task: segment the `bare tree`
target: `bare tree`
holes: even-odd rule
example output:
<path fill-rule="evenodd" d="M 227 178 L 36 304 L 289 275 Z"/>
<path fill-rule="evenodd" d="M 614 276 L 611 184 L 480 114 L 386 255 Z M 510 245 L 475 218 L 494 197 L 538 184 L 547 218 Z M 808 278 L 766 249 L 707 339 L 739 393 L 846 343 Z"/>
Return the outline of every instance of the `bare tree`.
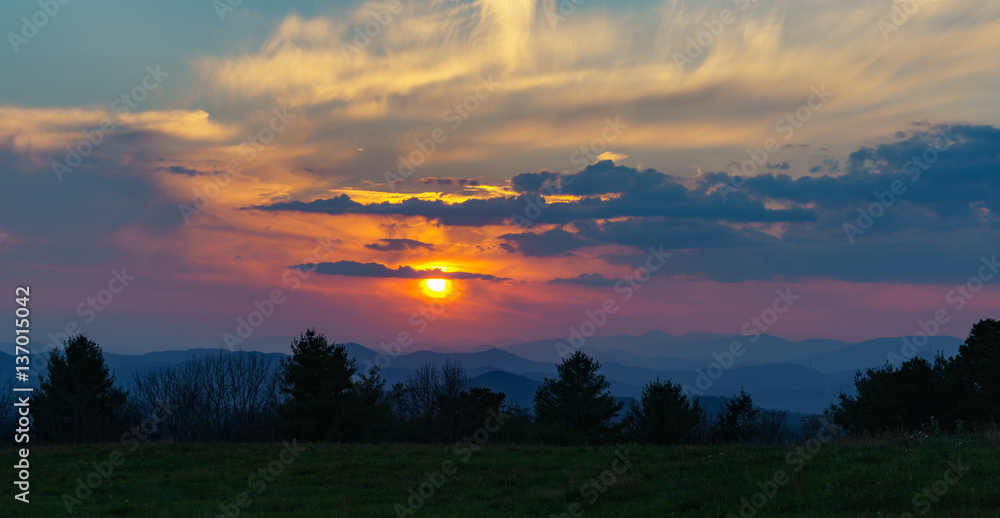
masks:
<path fill-rule="evenodd" d="M 170 416 L 158 423 L 157 436 L 186 442 L 236 442 L 272 440 L 277 437 L 271 419 L 277 400 L 277 364 L 262 354 L 223 351 L 218 354 L 190 360 L 179 365 L 134 375 L 129 408 L 130 419 L 137 422 L 151 415 L 166 402 L 173 406 Z"/>

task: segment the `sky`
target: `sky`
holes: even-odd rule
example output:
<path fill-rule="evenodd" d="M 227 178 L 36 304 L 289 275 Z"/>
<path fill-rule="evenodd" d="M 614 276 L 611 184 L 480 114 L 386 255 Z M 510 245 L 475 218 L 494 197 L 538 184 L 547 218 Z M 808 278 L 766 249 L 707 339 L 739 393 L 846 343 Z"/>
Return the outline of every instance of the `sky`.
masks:
<path fill-rule="evenodd" d="M 657 1 L 458 0 L 333 2 L 187 1 L 161 3 L 90 0 L 57 3 L 7 2 L 0 13 L 0 281 L 12 298 L 16 286 L 30 286 L 34 340 L 48 346 L 82 330 L 110 351 L 135 353 L 195 347 L 242 347 L 315 327 L 333 340 L 375 346 L 397 340 L 478 340 L 566 338 L 582 326 L 597 335 L 705 332 L 739 334 L 755 329 L 793 340 L 817 337 L 853 341 L 923 332 L 964 337 L 974 321 L 997 316 L 1000 190 L 1000 68 L 1000 5 L 992 1 L 795 0 Z"/>

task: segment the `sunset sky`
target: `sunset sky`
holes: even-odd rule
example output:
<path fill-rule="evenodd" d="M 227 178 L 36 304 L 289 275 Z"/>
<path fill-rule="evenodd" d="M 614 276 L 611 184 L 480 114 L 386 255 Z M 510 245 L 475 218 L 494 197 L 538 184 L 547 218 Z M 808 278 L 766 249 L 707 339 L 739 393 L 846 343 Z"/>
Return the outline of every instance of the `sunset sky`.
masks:
<path fill-rule="evenodd" d="M 564 338 L 611 298 L 617 309 L 597 331 L 598 335 L 709 332 L 736 334 L 785 290 L 800 297 L 766 332 L 789 339 L 820 337 L 852 341 L 913 334 L 941 308 L 950 317 L 939 333 L 964 337 L 977 319 L 1000 316 L 1000 280 L 990 268 L 1000 249 L 1000 4 L 993 0 L 903 2 L 888 0 L 702 1 L 406 0 L 390 2 L 185 0 L 159 3 L 79 0 L 45 14 L 36 2 L 5 2 L 0 13 L 0 278 L 11 300 L 16 286 L 30 285 L 34 336 L 45 345 L 72 323 L 114 353 L 221 346 L 255 310 L 267 313 L 245 343 L 316 327 L 333 339 L 376 347 L 407 331 L 417 340 Z"/>

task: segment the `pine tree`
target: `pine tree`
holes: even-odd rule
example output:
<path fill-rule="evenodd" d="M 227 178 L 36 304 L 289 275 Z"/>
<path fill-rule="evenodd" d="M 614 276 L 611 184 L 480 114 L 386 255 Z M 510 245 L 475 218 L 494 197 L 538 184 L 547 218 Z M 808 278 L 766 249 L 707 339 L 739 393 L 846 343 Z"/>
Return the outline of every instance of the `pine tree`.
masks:
<path fill-rule="evenodd" d="M 41 378 L 40 388 L 36 398 L 36 428 L 42 438 L 58 442 L 78 443 L 110 440 L 118 437 L 126 428 L 121 414 L 127 397 L 126 393 L 115 385 L 115 380 L 104 360 L 101 347 L 81 333 L 65 341 L 63 351 L 57 348 L 51 352 L 48 361 L 48 375 Z"/>
<path fill-rule="evenodd" d="M 538 421 L 543 424 L 566 426 L 574 432 L 593 438 L 607 434 L 610 430 L 612 421 L 623 407 L 623 403 L 614 401 L 609 389 L 610 385 L 605 376 L 598 373 L 601 364 L 581 351 L 577 351 L 558 366 L 558 379 L 546 378 L 536 392 L 533 402 Z"/>
<path fill-rule="evenodd" d="M 382 383 L 379 378 L 362 378 L 357 388 L 352 380 L 357 371 L 354 359 L 349 357 L 344 344 L 329 344 L 325 336 L 310 328 L 291 343 L 292 356 L 282 360 L 279 387 L 283 400 L 278 406 L 276 426 L 284 435 L 306 441 L 356 441 L 362 439 L 363 429 L 369 420 L 358 414 L 362 401 L 373 402 L 376 393 L 381 393 Z"/>
<path fill-rule="evenodd" d="M 670 381 L 662 382 L 658 380 L 648 383 L 643 389 L 640 406 L 632 404 L 630 412 L 638 437 L 644 441 L 659 444 L 679 444 L 693 439 L 695 430 L 701 419 L 702 410 L 697 400 L 691 401 L 682 391 L 681 385 Z"/>
<path fill-rule="evenodd" d="M 754 406 L 751 396 L 741 388 L 738 395 L 725 403 L 724 407 L 720 410 L 716 421 L 713 425 L 710 434 L 713 441 L 720 443 L 746 443 L 755 438 L 755 433 L 758 427 L 758 409 Z"/>

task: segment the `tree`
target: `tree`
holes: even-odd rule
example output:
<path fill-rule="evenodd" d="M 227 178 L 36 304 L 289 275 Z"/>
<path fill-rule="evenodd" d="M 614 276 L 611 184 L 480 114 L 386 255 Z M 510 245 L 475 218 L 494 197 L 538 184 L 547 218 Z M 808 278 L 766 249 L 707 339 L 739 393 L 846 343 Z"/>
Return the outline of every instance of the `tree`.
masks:
<path fill-rule="evenodd" d="M 609 389 L 610 385 L 604 375 L 598 374 L 601 364 L 581 351 L 576 351 L 557 367 L 558 375 L 556 379 L 545 378 L 536 391 L 533 402 L 538 422 L 542 424 L 564 426 L 573 432 L 589 438 L 595 438 L 606 435 L 611 429 L 611 423 L 623 407 L 623 403 L 614 401 Z"/>
<path fill-rule="evenodd" d="M 741 443 L 750 442 L 755 436 L 759 425 L 758 420 L 759 410 L 754 406 L 750 395 L 742 389 L 739 394 L 725 403 L 712 426 L 710 433 L 712 441 L 720 443 Z"/>
<path fill-rule="evenodd" d="M 483 426 L 491 412 L 495 414 L 501 413 L 506 394 L 494 392 L 490 389 L 481 387 L 475 387 L 461 392 L 456 396 L 445 394 L 439 396 L 439 405 L 441 409 L 440 420 L 441 437 L 445 440 L 450 442 L 457 441 L 474 433 L 475 430 Z"/>
<path fill-rule="evenodd" d="M 954 358 L 946 359 L 940 351 L 932 363 L 920 357 L 910 359 L 897 368 L 891 364 L 857 373 L 855 377 L 856 396 L 841 394 L 839 403 L 830 407 L 824 414 L 835 422 L 855 432 L 892 428 L 915 429 L 932 421 L 939 422 L 946 431 L 956 428 L 958 420 L 982 423 L 996 422 L 1000 417 L 1000 322 L 988 318 L 975 324 Z"/>
<path fill-rule="evenodd" d="M 439 441 L 450 442 L 458 440 L 482 426 L 491 411 L 499 413 L 506 395 L 483 388 L 469 388 L 469 379 L 463 366 L 459 361 L 447 360 L 441 367 L 430 363 L 423 364 L 402 383 L 394 386 L 391 394 L 393 413 L 401 425 L 401 437 L 429 441 Z"/>
<path fill-rule="evenodd" d="M 855 376 L 856 396 L 840 395 L 840 402 L 828 411 L 834 422 L 856 432 L 904 428 L 910 430 L 916 429 L 934 417 L 947 423 L 954 423 L 954 409 L 959 402 L 951 399 L 955 393 L 950 387 L 946 375 L 949 362 L 939 355 L 933 365 L 924 358 L 916 357 L 905 362 L 898 368 L 888 363 L 881 367 L 866 369 L 864 373 L 858 371 Z"/>
<path fill-rule="evenodd" d="M 442 376 L 435 364 L 425 363 L 415 370 L 398 388 L 394 387 L 393 396 L 401 410 L 401 416 L 403 423 L 410 423 L 412 430 L 418 430 L 419 438 L 426 441 L 434 440 L 434 423 L 437 416 L 439 399 L 444 393 Z"/>
<path fill-rule="evenodd" d="M 126 429 L 122 417 L 122 410 L 127 398 L 126 392 L 115 386 L 115 379 L 105 362 L 101 347 L 82 333 L 65 341 L 63 351 L 57 348 L 51 351 L 48 361 L 48 376 L 42 376 L 35 404 L 37 413 L 35 421 L 40 437 L 55 441 L 76 443 L 111 440 L 116 438 Z"/>
<path fill-rule="evenodd" d="M 291 343 L 292 356 L 281 361 L 279 391 L 283 399 L 277 407 L 277 428 L 287 436 L 309 441 L 359 441 L 366 435 L 366 429 L 373 423 L 360 417 L 365 397 L 373 385 L 380 389 L 382 382 L 363 378 L 358 382 L 368 388 L 356 388 L 353 378 L 358 374 L 354 359 L 349 357 L 344 344 L 329 344 L 325 336 L 310 328 Z"/>
<path fill-rule="evenodd" d="M 630 414 L 636 436 L 641 440 L 657 444 L 677 444 L 690 441 L 694 438 L 694 432 L 701 418 L 702 410 L 697 400 L 691 401 L 682 391 L 681 385 L 669 381 L 657 381 L 646 384 L 642 391 L 641 406 L 631 403 Z"/>
<path fill-rule="evenodd" d="M 390 421 L 390 414 L 391 410 L 388 396 L 384 390 L 385 380 L 381 375 L 379 366 L 375 366 L 367 373 L 355 380 L 355 394 L 359 400 L 356 415 L 356 430 L 353 435 L 357 436 L 360 441 L 373 441 L 381 439 L 387 434 Z"/>
<path fill-rule="evenodd" d="M 273 417 L 277 397 L 278 363 L 261 353 L 242 351 L 219 351 L 218 353 L 188 360 L 180 364 L 146 372 L 134 372 L 129 399 L 129 420 L 134 424 L 155 415 L 158 419 L 156 435 L 177 441 L 196 442 L 223 442 L 268 441 L 278 437 Z M 171 409 L 169 415 L 162 415 L 165 408 Z"/>
<path fill-rule="evenodd" d="M 978 322 L 973 326 L 966 340 L 959 348 L 958 354 L 954 359 L 948 374 L 953 387 L 960 392 L 961 406 L 966 418 L 984 421 L 997 421 L 1000 417 L 1000 320 L 986 319 Z"/>

